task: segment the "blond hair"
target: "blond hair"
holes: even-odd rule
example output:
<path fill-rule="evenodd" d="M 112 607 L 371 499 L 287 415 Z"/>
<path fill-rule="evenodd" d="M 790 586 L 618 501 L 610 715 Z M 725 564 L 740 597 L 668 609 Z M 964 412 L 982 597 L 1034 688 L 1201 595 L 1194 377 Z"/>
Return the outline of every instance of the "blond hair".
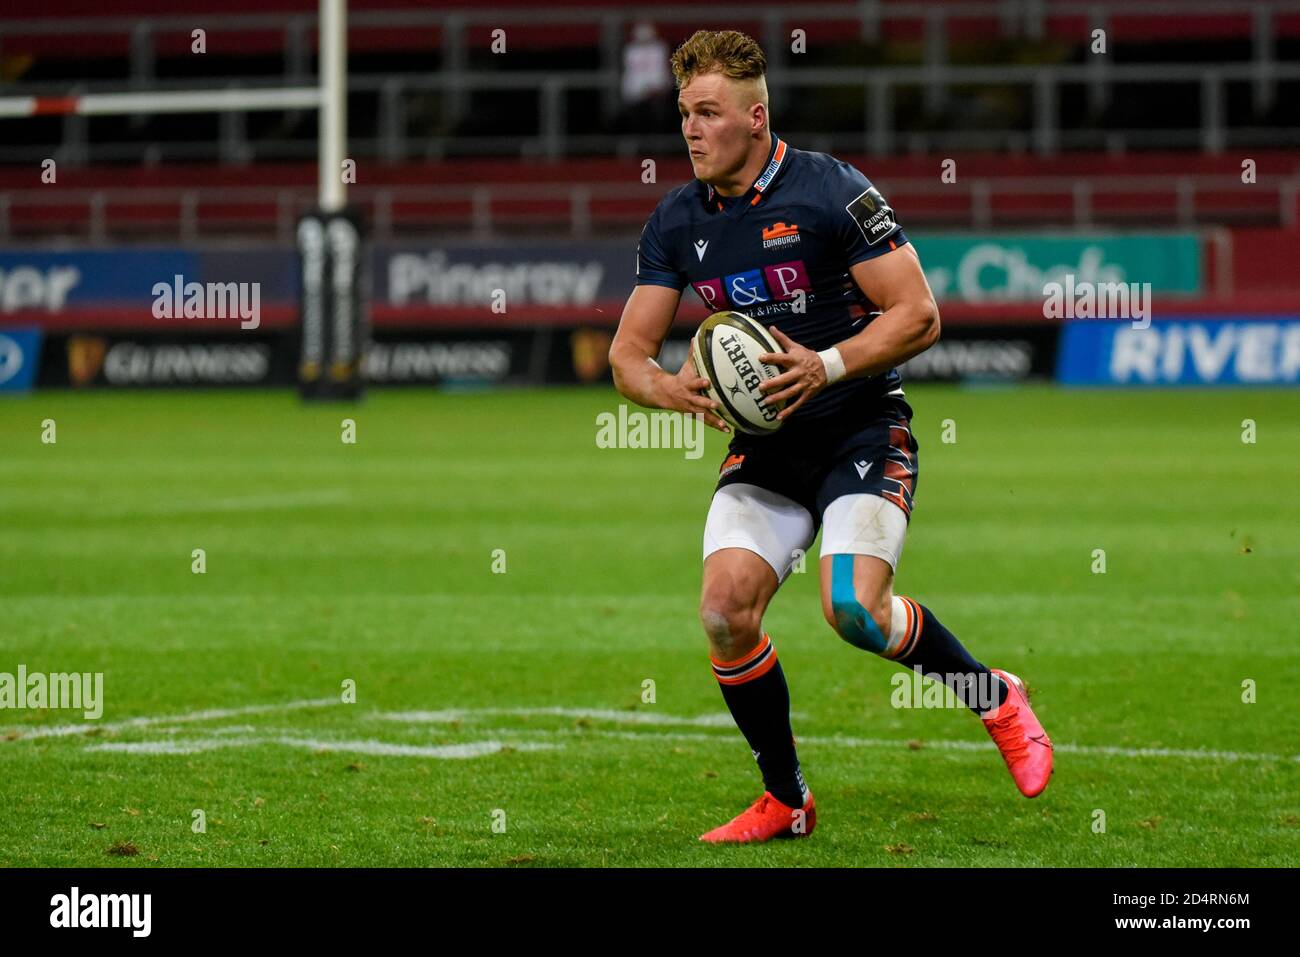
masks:
<path fill-rule="evenodd" d="M 766 101 L 766 58 L 759 44 L 746 34 L 734 30 L 718 31 L 699 30 L 679 46 L 671 58 L 671 65 L 678 90 L 700 74 L 717 73 L 734 80 L 757 80 Z"/>

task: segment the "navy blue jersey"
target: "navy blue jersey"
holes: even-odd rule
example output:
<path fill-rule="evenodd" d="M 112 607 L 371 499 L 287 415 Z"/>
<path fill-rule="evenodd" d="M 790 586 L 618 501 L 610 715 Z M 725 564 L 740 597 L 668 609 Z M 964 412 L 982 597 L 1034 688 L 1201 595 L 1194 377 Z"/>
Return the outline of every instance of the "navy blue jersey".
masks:
<path fill-rule="evenodd" d="M 668 192 L 645 225 L 637 250 L 637 284 L 664 285 L 681 291 L 689 284 L 711 311 L 733 309 L 779 329 L 797 343 L 815 351 L 826 349 L 861 331 L 880 311 L 853 282 L 848 267 L 895 249 L 908 241 L 885 199 L 857 169 L 826 154 L 795 149 L 774 136 L 768 165 L 742 197 L 725 198 L 699 179 Z M 886 394 L 901 395 L 901 379 L 895 369 L 873 377 L 841 380 L 807 401 L 783 426 L 783 433 L 797 422 L 849 426 L 877 409 Z"/>

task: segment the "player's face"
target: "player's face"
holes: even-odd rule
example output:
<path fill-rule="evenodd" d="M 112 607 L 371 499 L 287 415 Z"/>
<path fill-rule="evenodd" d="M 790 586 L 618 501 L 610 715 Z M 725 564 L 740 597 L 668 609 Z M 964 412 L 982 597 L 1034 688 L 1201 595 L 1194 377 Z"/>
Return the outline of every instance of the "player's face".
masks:
<path fill-rule="evenodd" d="M 752 147 L 754 123 L 752 101 L 746 94 L 746 86 L 719 74 L 704 74 L 692 78 L 679 92 L 679 109 L 682 119 L 682 129 L 696 178 L 709 183 L 724 183 L 745 165 Z"/>

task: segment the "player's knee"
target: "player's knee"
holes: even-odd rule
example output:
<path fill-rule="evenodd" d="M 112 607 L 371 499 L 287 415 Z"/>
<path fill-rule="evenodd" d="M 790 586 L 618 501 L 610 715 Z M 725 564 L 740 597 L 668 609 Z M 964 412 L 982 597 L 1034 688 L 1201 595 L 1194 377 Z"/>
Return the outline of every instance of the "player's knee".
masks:
<path fill-rule="evenodd" d="M 755 607 L 726 595 L 706 596 L 700 605 L 700 619 L 715 656 L 724 661 L 731 661 L 742 657 L 756 645 L 760 637 L 761 617 Z"/>
<path fill-rule="evenodd" d="M 888 593 L 874 598 L 868 608 L 874 628 L 881 637 L 882 644 L 887 644 L 892 626 L 892 595 Z"/>
<path fill-rule="evenodd" d="M 862 649 L 878 654 L 885 650 L 892 625 L 892 594 L 862 595 L 854 586 L 850 568 L 847 574 L 837 578 L 833 575 L 829 599 L 823 603 L 823 611 L 828 623 L 842 639 Z"/>
<path fill-rule="evenodd" d="M 840 637 L 851 644 L 876 654 L 882 653 L 887 646 L 890 622 L 886 614 L 876 607 L 868 607 L 855 597 L 832 601 L 828 622 Z"/>

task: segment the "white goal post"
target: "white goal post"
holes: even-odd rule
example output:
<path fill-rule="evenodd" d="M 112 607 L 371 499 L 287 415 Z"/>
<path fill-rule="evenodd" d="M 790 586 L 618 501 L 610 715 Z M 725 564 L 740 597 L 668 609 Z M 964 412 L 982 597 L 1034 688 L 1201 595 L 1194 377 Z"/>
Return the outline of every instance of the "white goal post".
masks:
<path fill-rule="evenodd" d="M 347 0 L 319 0 L 319 65 L 317 86 L 242 90 L 141 91 L 61 96 L 0 97 L 0 117 L 51 115 L 122 115 L 168 113 L 197 113 L 316 109 L 318 118 L 318 207 L 299 218 L 297 233 L 301 287 L 299 322 L 300 339 L 299 388 L 303 398 L 358 399 L 364 389 L 362 362 L 369 334 L 363 292 L 364 259 L 361 224 L 355 213 L 348 210 L 343 164 L 346 140 L 347 44 L 346 38 Z"/>
<path fill-rule="evenodd" d="M 344 209 L 347 192 L 342 173 L 346 136 L 346 12 L 347 0 L 320 0 L 319 86 L 242 90 L 204 90 L 161 92 L 130 92 L 64 96 L 0 97 L 0 118 L 46 115 L 114 115 L 228 112 L 316 109 L 318 113 L 318 192 L 320 209 L 331 213 Z"/>

